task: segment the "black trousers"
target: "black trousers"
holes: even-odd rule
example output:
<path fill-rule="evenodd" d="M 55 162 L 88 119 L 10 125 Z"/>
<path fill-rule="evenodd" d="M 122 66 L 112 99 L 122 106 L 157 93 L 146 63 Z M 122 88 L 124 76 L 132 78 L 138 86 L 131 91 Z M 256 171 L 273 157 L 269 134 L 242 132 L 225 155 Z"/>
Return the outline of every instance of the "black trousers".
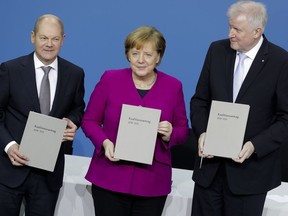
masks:
<path fill-rule="evenodd" d="M 95 213 L 96 216 L 161 216 L 162 212 L 164 208 L 167 196 L 153 197 L 144 197 L 126 194 L 110 191 L 99 187 L 93 184 L 92 187 L 92 194 L 94 203 Z"/>
<path fill-rule="evenodd" d="M 73 154 L 73 142 L 67 141 L 62 143 L 62 147 L 64 150 L 63 149 L 64 154 L 71 155 Z"/>
<path fill-rule="evenodd" d="M 25 216 L 53 216 L 55 209 L 59 193 L 59 190 L 55 191 L 52 191 L 49 189 L 45 179 L 41 171 L 33 170 L 29 175 L 25 181 L 20 187 L 14 188 L 9 188 L 4 185 L 0 184 L 0 214 L 4 216 L 19 216 L 21 205 L 24 200 L 25 206 Z"/>
<path fill-rule="evenodd" d="M 233 194 L 230 190 L 228 186 L 226 174 L 224 165 L 222 165 L 219 170 L 212 184 L 208 188 L 204 188 L 199 185 L 195 183 L 194 190 L 192 208 L 192 216 L 256 216 L 261 216 L 262 214 L 266 196 L 267 193 L 259 194 L 245 195 L 241 195 Z"/>

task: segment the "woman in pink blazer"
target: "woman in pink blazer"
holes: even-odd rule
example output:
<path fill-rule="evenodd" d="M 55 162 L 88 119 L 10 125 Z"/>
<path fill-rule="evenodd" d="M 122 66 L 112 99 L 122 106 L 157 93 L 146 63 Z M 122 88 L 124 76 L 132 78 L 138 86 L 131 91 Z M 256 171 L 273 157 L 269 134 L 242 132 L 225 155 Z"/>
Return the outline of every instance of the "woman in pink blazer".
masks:
<path fill-rule="evenodd" d="M 95 149 L 87 175 L 86 179 L 92 183 L 92 194 L 94 201 L 95 212 L 97 216 L 136 216 L 140 215 L 161 216 L 167 195 L 171 192 L 171 157 L 170 148 L 185 141 L 188 135 L 188 125 L 181 82 L 175 78 L 157 70 L 156 66 L 160 64 L 166 48 L 166 43 L 162 34 L 155 27 L 143 26 L 128 34 L 125 43 L 125 55 L 130 64 L 130 68 L 105 71 L 91 95 L 82 123 L 82 128 L 85 134 L 94 144 Z M 154 156 L 152 165 L 143 164 L 121 160 L 114 158 L 114 151 L 122 104 L 126 104 L 151 108 L 160 109 L 161 114 Z"/>

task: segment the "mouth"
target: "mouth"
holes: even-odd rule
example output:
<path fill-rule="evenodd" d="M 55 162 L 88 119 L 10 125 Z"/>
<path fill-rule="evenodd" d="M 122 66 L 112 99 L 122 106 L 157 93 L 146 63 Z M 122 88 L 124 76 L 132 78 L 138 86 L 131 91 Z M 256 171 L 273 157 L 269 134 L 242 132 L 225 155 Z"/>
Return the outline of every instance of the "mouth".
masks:
<path fill-rule="evenodd" d="M 230 38 L 230 42 L 232 43 L 236 43 L 237 41 L 237 40 Z"/>
<path fill-rule="evenodd" d="M 42 51 L 50 53 L 54 51 L 55 50 L 44 50 Z"/>

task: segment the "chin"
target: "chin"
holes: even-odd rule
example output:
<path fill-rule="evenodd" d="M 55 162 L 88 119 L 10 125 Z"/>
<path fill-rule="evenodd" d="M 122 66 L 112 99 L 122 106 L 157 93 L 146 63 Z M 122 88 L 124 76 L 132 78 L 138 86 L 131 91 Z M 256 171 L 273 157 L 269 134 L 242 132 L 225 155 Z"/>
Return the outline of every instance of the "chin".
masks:
<path fill-rule="evenodd" d="M 144 76 L 148 73 L 147 72 L 146 70 L 139 70 L 139 69 L 134 72 L 139 76 Z"/>
<path fill-rule="evenodd" d="M 231 43 L 230 47 L 235 50 L 238 50 L 240 48 L 238 46 L 232 43 Z"/>
<path fill-rule="evenodd" d="M 54 60 L 56 57 L 55 55 L 44 55 L 42 56 L 45 61 L 49 61 L 49 62 Z"/>

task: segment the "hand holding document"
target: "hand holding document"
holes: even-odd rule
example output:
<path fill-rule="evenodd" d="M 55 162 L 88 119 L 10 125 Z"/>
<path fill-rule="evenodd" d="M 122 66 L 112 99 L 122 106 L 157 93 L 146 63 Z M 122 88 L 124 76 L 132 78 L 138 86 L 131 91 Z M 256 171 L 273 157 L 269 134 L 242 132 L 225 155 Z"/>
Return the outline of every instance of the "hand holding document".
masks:
<path fill-rule="evenodd" d="M 29 159 L 28 166 L 35 167 L 41 169 L 47 170 L 53 172 L 55 165 L 59 152 L 67 122 L 66 120 L 58 119 L 53 117 L 30 111 L 29 115 L 19 149 L 23 154 L 27 155 Z"/>
<path fill-rule="evenodd" d="M 119 159 L 147 164 L 152 164 L 154 153 L 157 134 L 158 125 L 160 120 L 161 110 L 123 104 L 121 114 L 117 137 L 115 148 L 115 152 L 114 157 Z"/>
<path fill-rule="evenodd" d="M 249 105 L 233 103 L 217 101 L 212 101 L 206 134 L 205 143 L 203 151 L 203 155 L 210 155 L 223 157 L 230 158 L 237 158 L 241 150 L 243 143 L 246 127 L 250 107 Z"/>

